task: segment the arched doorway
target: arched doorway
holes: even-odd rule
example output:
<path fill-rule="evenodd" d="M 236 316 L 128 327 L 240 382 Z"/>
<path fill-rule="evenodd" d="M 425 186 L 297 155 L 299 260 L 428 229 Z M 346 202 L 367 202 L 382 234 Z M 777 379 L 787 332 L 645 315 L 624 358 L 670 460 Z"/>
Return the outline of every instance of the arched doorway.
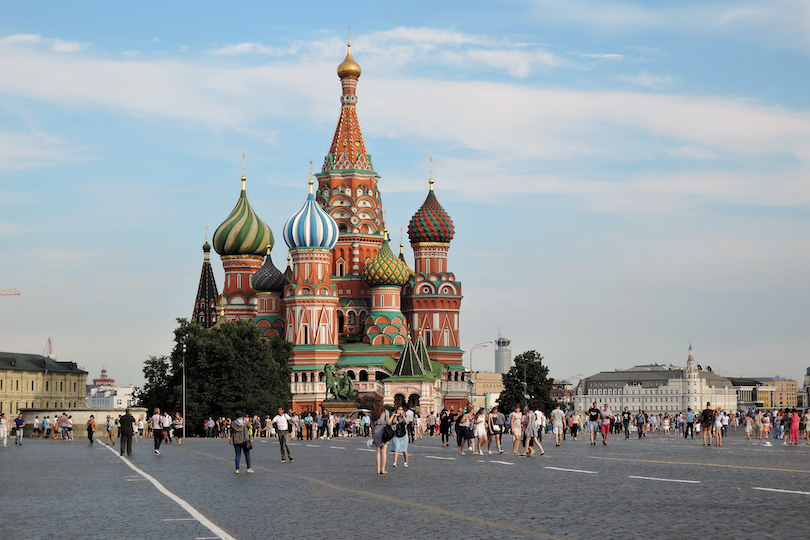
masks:
<path fill-rule="evenodd" d="M 394 404 L 395 408 L 397 408 L 406 404 L 405 396 L 402 394 L 396 394 L 394 397 Z"/>
<path fill-rule="evenodd" d="M 417 410 L 419 409 L 419 405 L 420 397 L 419 395 L 414 393 L 415 394 L 412 394 L 408 397 L 407 404 L 410 409 Z"/>

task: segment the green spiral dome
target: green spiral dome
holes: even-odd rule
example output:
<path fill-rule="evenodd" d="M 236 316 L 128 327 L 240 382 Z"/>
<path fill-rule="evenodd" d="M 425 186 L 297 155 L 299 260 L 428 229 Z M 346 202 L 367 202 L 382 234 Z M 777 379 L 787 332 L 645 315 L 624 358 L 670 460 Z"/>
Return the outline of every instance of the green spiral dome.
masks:
<path fill-rule="evenodd" d="M 248 201 L 245 189 L 243 187 L 237 204 L 226 219 L 216 230 L 213 236 L 213 247 L 219 255 L 265 255 L 268 249 L 273 247 L 274 241 L 272 231 L 257 215 Z"/>

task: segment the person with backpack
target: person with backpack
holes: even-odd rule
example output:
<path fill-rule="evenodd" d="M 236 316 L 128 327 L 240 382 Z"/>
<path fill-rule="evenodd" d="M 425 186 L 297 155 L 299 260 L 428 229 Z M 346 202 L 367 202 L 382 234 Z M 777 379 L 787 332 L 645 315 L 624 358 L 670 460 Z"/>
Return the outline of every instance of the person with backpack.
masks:
<path fill-rule="evenodd" d="M 392 416 L 391 424 L 395 431 L 395 435 L 391 442 L 392 444 L 391 448 L 393 453 L 393 461 L 392 466 L 397 467 L 398 456 L 400 452 L 404 454 L 404 466 L 408 468 L 409 464 L 408 446 L 409 440 L 409 434 L 408 427 L 411 423 L 402 405 L 400 405 Z"/>
<path fill-rule="evenodd" d="M 703 433 L 704 446 L 712 446 L 712 429 L 714 422 L 715 413 L 711 406 L 710 402 L 707 402 L 706 409 L 705 408 L 701 414 L 700 419 L 701 430 Z"/>

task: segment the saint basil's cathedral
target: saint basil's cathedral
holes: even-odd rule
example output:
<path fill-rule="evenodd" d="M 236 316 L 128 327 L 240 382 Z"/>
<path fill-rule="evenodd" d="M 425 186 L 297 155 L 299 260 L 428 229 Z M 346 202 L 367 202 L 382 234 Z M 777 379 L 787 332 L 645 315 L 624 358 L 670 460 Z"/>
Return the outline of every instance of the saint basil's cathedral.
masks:
<path fill-rule="evenodd" d="M 446 407 L 461 410 L 470 390 L 464 374 L 459 338 L 459 321 L 462 289 L 448 265 L 448 251 L 455 232 L 452 220 L 436 198 L 431 174 L 427 197 L 408 224 L 408 235 L 414 254 L 414 270 L 406 264 L 401 243 L 398 257 L 391 251 L 378 184 L 380 178 L 366 149 L 356 110 L 356 91 L 361 68 L 352 58 L 350 43 L 347 55 L 337 70 L 342 86 L 340 117 L 320 173 L 309 179 L 309 191 L 303 206 L 288 219 L 281 232 L 290 252 L 284 273 L 272 263 L 273 233 L 252 208 L 246 193 L 246 176 L 241 177 L 241 191 L 235 208 L 213 234 L 213 247 L 220 256 L 225 274 L 224 290 L 219 296 L 210 262 L 210 244 L 203 244 L 204 262 L 192 320 L 209 328 L 221 320 L 251 319 L 265 337 L 278 336 L 294 344 L 289 363 L 293 410 L 316 410 L 327 397 L 324 366 L 349 378 L 360 395 L 375 395 L 388 404 L 406 403 L 426 413 Z"/>

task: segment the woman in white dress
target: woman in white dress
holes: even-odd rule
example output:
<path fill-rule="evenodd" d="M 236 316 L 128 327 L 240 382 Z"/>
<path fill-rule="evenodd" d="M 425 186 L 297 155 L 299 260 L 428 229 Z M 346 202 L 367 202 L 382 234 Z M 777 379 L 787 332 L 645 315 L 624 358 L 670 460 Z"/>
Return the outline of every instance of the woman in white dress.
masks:
<path fill-rule="evenodd" d="M 483 456 L 483 449 L 484 445 L 487 441 L 486 411 L 484 408 L 480 408 L 475 415 L 474 422 L 474 436 L 478 443 L 478 454 Z"/>
<path fill-rule="evenodd" d="M 670 426 L 671 422 L 669 414 L 666 414 L 663 419 L 662 421 L 662 425 L 664 432 L 665 436 L 670 434 Z"/>

